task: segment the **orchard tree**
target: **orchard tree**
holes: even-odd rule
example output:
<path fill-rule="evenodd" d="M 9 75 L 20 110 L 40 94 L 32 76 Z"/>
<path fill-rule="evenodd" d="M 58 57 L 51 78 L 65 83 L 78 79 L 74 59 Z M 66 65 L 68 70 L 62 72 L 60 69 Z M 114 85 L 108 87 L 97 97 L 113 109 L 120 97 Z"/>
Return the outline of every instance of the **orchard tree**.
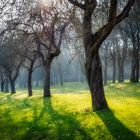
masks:
<path fill-rule="evenodd" d="M 118 82 L 124 82 L 124 66 L 127 55 L 128 49 L 128 37 L 123 33 L 121 29 L 117 29 L 119 30 L 118 34 L 119 33 L 116 37 L 117 42 L 116 51 L 117 55 L 118 69 Z"/>
<path fill-rule="evenodd" d="M 116 48 L 117 44 L 116 46 L 117 42 L 117 39 L 116 41 L 115 36 L 114 33 L 110 39 L 111 44 L 109 48 L 109 54 L 111 58 L 112 64 L 112 83 L 115 83 L 116 81 L 116 67 L 117 55 Z"/>
<path fill-rule="evenodd" d="M 6 78 L 6 80 L 5 87 L 7 82 L 8 84 L 8 80 L 9 80 L 11 89 L 11 93 L 13 94 L 16 93 L 15 86 L 15 82 L 18 76 L 19 72 L 20 69 L 23 62 L 23 60 L 19 55 L 16 49 L 17 48 L 19 44 L 17 43 L 17 39 L 15 33 L 12 33 L 12 34 L 8 32 L 8 33 L 4 35 L 6 36 L 3 42 L 1 47 L 0 58 L 0 65 L 3 67 Z"/>
<path fill-rule="evenodd" d="M 140 13 L 138 2 L 134 5 L 134 8 L 133 8 L 130 16 L 125 23 L 126 24 L 122 24 L 121 27 L 122 30 L 131 41 L 132 43 L 132 47 L 133 45 L 131 52 L 132 61 L 131 66 L 131 71 L 130 82 L 136 83 L 134 82 L 139 82 L 139 77 L 140 63 L 139 65 L 140 61 L 139 59 L 140 51 L 140 40 L 139 42 L 140 38 Z"/>
<path fill-rule="evenodd" d="M 21 32 L 22 32 L 30 37 L 34 38 L 35 41 L 37 45 L 36 46 L 37 49 L 34 50 L 34 54 L 35 52 L 42 60 L 42 61 L 44 68 L 44 97 L 49 97 L 51 96 L 50 89 L 50 76 L 51 64 L 54 58 L 60 54 L 60 49 L 62 42 L 65 30 L 69 23 L 69 21 L 64 17 L 70 17 L 63 13 L 67 13 L 68 12 L 63 12 L 58 6 L 58 2 L 53 2 L 46 6 L 42 6 L 39 1 L 32 1 L 34 2 L 28 1 L 23 1 L 22 4 L 20 1 L 14 4 L 16 12 L 12 12 L 17 14 L 13 15 L 10 15 L 11 19 L 6 20 L 7 26 L 7 30 L 15 30 Z M 70 13 L 69 11 L 68 14 Z"/>
<path fill-rule="evenodd" d="M 128 0 L 123 8 L 119 8 L 119 1 L 117 0 L 110 0 L 110 2 L 106 2 L 107 4 L 107 9 L 109 10 L 106 22 L 102 27 L 93 33 L 94 26 L 92 23 L 92 19 L 93 13 L 95 16 L 95 11 L 98 6 L 100 5 L 100 1 L 92 0 L 86 0 L 82 1 L 74 0 L 68 0 L 70 3 L 79 8 L 83 10 L 83 25 L 82 29 L 83 33 L 83 39 L 85 51 L 86 58 L 86 62 L 85 66 L 88 83 L 91 92 L 92 100 L 93 111 L 94 111 L 98 109 L 103 109 L 108 107 L 107 101 L 106 101 L 104 93 L 103 83 L 102 74 L 102 70 L 100 58 L 99 53 L 99 49 L 104 40 L 106 39 L 116 25 L 122 21 L 124 19 L 129 16 L 129 13 L 135 1 L 136 0 Z M 121 11 L 120 13 L 120 9 L 124 9 Z"/>
<path fill-rule="evenodd" d="M 35 51 L 37 50 L 37 44 L 34 38 L 27 36 L 21 35 L 23 36 L 20 40 L 20 45 L 21 43 L 20 47 L 17 48 L 18 54 L 25 59 L 24 63 L 23 64 L 23 68 L 24 66 L 27 70 L 28 74 L 27 82 L 28 88 L 28 95 L 29 97 L 32 96 L 33 92 L 32 91 L 32 75 L 35 70 L 40 67 L 39 57 Z"/>
<path fill-rule="evenodd" d="M 50 87 L 50 73 L 52 61 L 53 61 L 55 57 L 59 56 L 60 52 L 61 52 L 60 49 L 65 31 L 66 27 L 68 26 L 69 22 L 63 21 L 61 18 L 61 14 L 58 12 L 56 7 L 49 7 L 47 11 L 45 10 L 41 10 L 39 15 L 36 17 L 35 18 L 36 21 L 39 21 L 38 24 L 41 28 L 42 29 L 38 32 L 37 33 L 34 29 L 34 34 L 38 43 L 38 47 L 36 52 L 41 58 L 43 63 L 44 69 L 44 97 L 49 97 L 51 96 Z"/>

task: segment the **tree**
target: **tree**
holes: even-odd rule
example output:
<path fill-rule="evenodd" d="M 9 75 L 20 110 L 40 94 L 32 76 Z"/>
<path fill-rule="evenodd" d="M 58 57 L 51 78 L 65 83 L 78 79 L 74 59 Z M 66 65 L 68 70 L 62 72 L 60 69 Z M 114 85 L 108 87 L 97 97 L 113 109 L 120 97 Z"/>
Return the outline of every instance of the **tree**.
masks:
<path fill-rule="evenodd" d="M 16 13 L 15 11 L 13 12 L 17 14 L 16 15 L 12 15 L 10 14 L 12 18 L 7 21 L 6 20 L 7 26 L 7 30 L 15 30 L 21 32 L 21 31 L 26 35 L 35 39 L 35 41 L 37 44 L 37 48 L 34 52 L 42 59 L 42 61 L 44 68 L 44 97 L 50 97 L 51 93 L 50 92 L 50 74 L 51 64 L 54 58 L 60 54 L 60 47 L 62 43 L 63 37 L 65 30 L 69 23 L 69 21 L 63 16 L 65 15 L 60 8 L 57 7 L 59 3 L 55 2 L 50 4 L 50 5 L 42 7 L 39 2 L 40 1 L 33 1 L 33 3 L 30 1 L 25 1 L 21 3 L 20 1 L 16 3 L 15 2 L 15 7 Z"/>
<path fill-rule="evenodd" d="M 121 25 L 122 30 L 131 41 L 132 43 L 131 55 L 132 59 L 131 70 L 130 82 L 136 83 L 134 82 L 139 82 L 139 74 L 140 66 L 139 61 L 140 45 L 140 26 L 139 22 L 140 18 L 139 14 L 140 12 L 138 6 L 137 8 L 138 4 L 137 6 L 138 3 L 136 3 L 133 8 L 129 18 L 127 20 L 125 24 Z"/>
<path fill-rule="evenodd" d="M 128 37 L 123 33 L 121 29 L 119 29 L 120 34 L 119 32 L 118 37 L 115 38 L 117 39 L 118 38 L 116 50 L 117 54 L 118 69 L 118 82 L 124 82 L 124 65 L 126 58 L 128 50 Z"/>
<path fill-rule="evenodd" d="M 5 78 L 5 76 L 3 72 L 1 74 L 1 92 L 4 92 Z"/>
<path fill-rule="evenodd" d="M 28 89 L 28 95 L 29 97 L 32 96 L 33 92 L 32 94 L 32 74 L 39 66 L 40 68 L 40 63 L 37 63 L 37 61 L 39 58 L 39 57 L 35 51 L 37 50 L 37 45 L 35 40 L 27 35 L 28 36 L 22 35 L 24 37 L 20 39 L 20 44 L 21 44 L 20 46 L 22 47 L 18 47 L 17 50 L 19 55 L 25 59 L 24 64 L 23 62 L 23 66 L 27 69 L 28 75 L 27 81 Z"/>
<path fill-rule="evenodd" d="M 5 87 L 9 87 L 7 86 L 8 80 L 9 79 L 11 89 L 11 93 L 13 94 L 16 93 L 15 86 L 15 82 L 18 76 L 20 68 L 22 64 L 23 60 L 17 53 L 15 48 L 16 48 L 18 44 L 17 43 L 15 40 L 16 39 L 11 38 L 11 36 L 5 39 L 7 40 L 3 43 L 3 44 L 1 48 L 1 53 L 0 55 L 1 59 L 0 64 L 3 68 L 5 73 L 6 79 Z"/>
<path fill-rule="evenodd" d="M 113 33 L 113 37 L 109 39 L 111 40 L 111 46 L 109 48 L 109 52 L 112 62 L 112 68 L 113 66 L 112 75 L 112 83 L 115 83 L 116 81 L 116 62 L 117 60 L 116 55 L 117 57 L 116 46 L 117 42 L 116 42 L 114 34 Z"/>
<path fill-rule="evenodd" d="M 110 3 L 106 6 L 108 6 L 109 12 L 108 16 L 107 23 L 104 25 L 93 34 L 92 29 L 95 26 L 92 26 L 92 16 L 95 11 L 96 7 L 98 6 L 98 2 L 95 0 L 86 0 L 83 2 L 79 2 L 76 0 L 68 0 L 69 2 L 75 6 L 76 6 L 83 10 L 84 14 L 83 19 L 83 39 L 85 51 L 86 58 L 86 62 L 85 66 L 88 83 L 91 93 L 92 98 L 92 102 L 93 110 L 101 109 L 106 108 L 108 107 L 107 102 L 105 98 L 103 86 L 102 73 L 101 60 L 100 62 L 99 49 L 100 47 L 103 42 L 111 32 L 115 26 L 119 23 L 129 15 L 129 12 L 135 1 L 136 0 L 129 0 L 119 15 L 116 13 L 118 13 L 117 8 L 118 10 L 118 1 L 116 0 L 110 0 Z"/>
<path fill-rule="evenodd" d="M 51 96 L 50 89 L 50 74 L 51 66 L 53 59 L 59 55 L 60 53 L 60 48 L 62 43 L 63 37 L 65 30 L 69 23 L 64 21 L 61 21 L 61 17 L 58 16 L 60 16 L 56 8 L 57 7 L 50 7 L 50 10 L 48 7 L 48 11 L 41 10 L 38 19 L 42 28 L 43 29 L 39 32 L 34 32 L 35 38 L 36 36 L 36 40 L 38 43 L 38 48 L 36 52 L 42 59 L 42 60 L 44 67 L 44 97 L 49 97 Z"/>
<path fill-rule="evenodd" d="M 105 40 L 107 41 L 104 41 L 103 45 L 103 49 L 102 53 L 103 57 L 104 71 L 104 85 L 107 85 L 107 81 L 108 79 L 107 78 L 108 74 L 107 76 L 108 68 L 108 61 L 109 53 L 110 43 L 111 45 L 110 40 Z"/>

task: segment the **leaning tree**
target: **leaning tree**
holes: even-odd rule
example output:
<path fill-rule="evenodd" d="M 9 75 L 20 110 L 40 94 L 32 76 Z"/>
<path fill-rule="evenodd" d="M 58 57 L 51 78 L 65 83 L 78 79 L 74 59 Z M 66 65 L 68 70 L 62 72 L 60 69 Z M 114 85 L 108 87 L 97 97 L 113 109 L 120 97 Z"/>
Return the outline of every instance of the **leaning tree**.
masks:
<path fill-rule="evenodd" d="M 99 49 L 104 40 L 106 39 L 116 25 L 122 21 L 124 19 L 129 16 L 129 13 L 135 1 L 135 0 L 122 1 L 123 4 L 121 4 L 122 6 L 125 2 L 125 6 L 121 7 L 119 6 L 120 2 L 121 1 L 117 0 L 104 1 L 106 5 L 108 13 L 106 23 L 99 28 L 98 30 L 93 33 L 93 29 L 95 28 L 92 21 L 93 15 L 96 15 L 96 10 L 101 4 L 101 2 L 96 0 L 72 0 L 68 0 L 70 3 L 79 8 L 83 10 L 83 27 L 82 25 L 83 39 L 84 45 L 86 58 L 86 62 L 85 66 L 87 78 L 92 98 L 92 102 L 93 110 L 101 109 L 106 108 L 108 107 L 107 102 L 105 98 L 103 85 L 102 74 L 102 70 L 100 58 L 99 53 Z"/>

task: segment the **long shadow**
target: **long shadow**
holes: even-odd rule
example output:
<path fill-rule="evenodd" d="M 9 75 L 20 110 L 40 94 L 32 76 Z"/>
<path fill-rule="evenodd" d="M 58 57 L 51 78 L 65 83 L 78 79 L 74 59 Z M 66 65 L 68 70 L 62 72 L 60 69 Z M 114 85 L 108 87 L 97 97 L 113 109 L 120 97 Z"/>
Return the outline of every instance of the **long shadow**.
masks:
<path fill-rule="evenodd" d="M 89 140 L 91 139 L 90 135 L 88 135 L 86 131 L 82 128 L 80 124 L 76 119 L 73 114 L 69 113 L 65 114 L 64 112 L 64 114 L 60 114 L 55 111 L 52 105 L 51 100 L 44 100 L 44 107 L 48 108 L 48 112 L 50 115 L 53 123 L 54 121 L 55 123 L 55 124 L 57 131 L 57 139 L 64 140 L 62 139 L 67 140 L 65 139 L 69 140 L 73 140 L 77 138 L 75 137 L 79 137 L 84 140 Z"/>
<path fill-rule="evenodd" d="M 35 107 L 34 110 L 34 118 L 31 125 L 31 123 L 28 125 L 32 126 L 27 132 L 24 137 L 23 140 L 31 140 L 34 136 L 34 131 L 42 133 L 42 136 L 36 136 L 36 140 L 40 140 L 45 139 L 45 140 L 49 139 L 56 140 L 72 140 L 77 139 L 90 140 L 92 139 L 88 133 L 82 128 L 80 124 L 75 118 L 72 113 L 62 114 L 59 113 L 55 111 L 52 105 L 51 100 L 52 99 L 44 99 L 43 101 L 43 105 L 44 105 L 42 110 L 39 115 L 37 115 L 37 111 Z M 45 127 L 41 127 L 39 124 L 39 120 L 43 117 L 44 117 L 45 113 L 46 115 L 47 113 L 46 122 L 42 122 L 47 125 Z M 45 135 L 44 133 L 45 131 Z"/>
<path fill-rule="evenodd" d="M 116 118 L 114 114 L 110 109 L 106 109 L 103 113 L 103 111 L 97 111 L 96 113 L 99 117 L 104 123 L 110 133 L 113 137 L 114 139 L 119 140 L 140 140 L 140 138 L 133 133 L 135 132 L 133 132 L 126 127 L 121 121 Z"/>

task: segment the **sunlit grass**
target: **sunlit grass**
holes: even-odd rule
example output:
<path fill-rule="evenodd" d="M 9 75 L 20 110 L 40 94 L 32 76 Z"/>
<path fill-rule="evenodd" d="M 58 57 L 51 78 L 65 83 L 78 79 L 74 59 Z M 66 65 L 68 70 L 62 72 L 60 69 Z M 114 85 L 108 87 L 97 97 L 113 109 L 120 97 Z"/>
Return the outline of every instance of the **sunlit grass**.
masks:
<path fill-rule="evenodd" d="M 132 84 L 128 83 L 122 84 L 110 84 L 105 87 L 106 92 L 106 96 L 110 109 L 96 112 L 91 112 L 91 100 L 87 85 L 79 83 L 65 83 L 63 87 L 59 86 L 52 87 L 52 92 L 53 94 L 51 99 L 43 99 L 42 89 L 34 89 L 34 96 L 30 98 L 27 97 L 27 90 L 20 90 L 14 95 L 7 94 L 1 93 L 0 96 L 0 140 L 89 140 L 133 140 L 140 139 L 140 84 Z"/>

